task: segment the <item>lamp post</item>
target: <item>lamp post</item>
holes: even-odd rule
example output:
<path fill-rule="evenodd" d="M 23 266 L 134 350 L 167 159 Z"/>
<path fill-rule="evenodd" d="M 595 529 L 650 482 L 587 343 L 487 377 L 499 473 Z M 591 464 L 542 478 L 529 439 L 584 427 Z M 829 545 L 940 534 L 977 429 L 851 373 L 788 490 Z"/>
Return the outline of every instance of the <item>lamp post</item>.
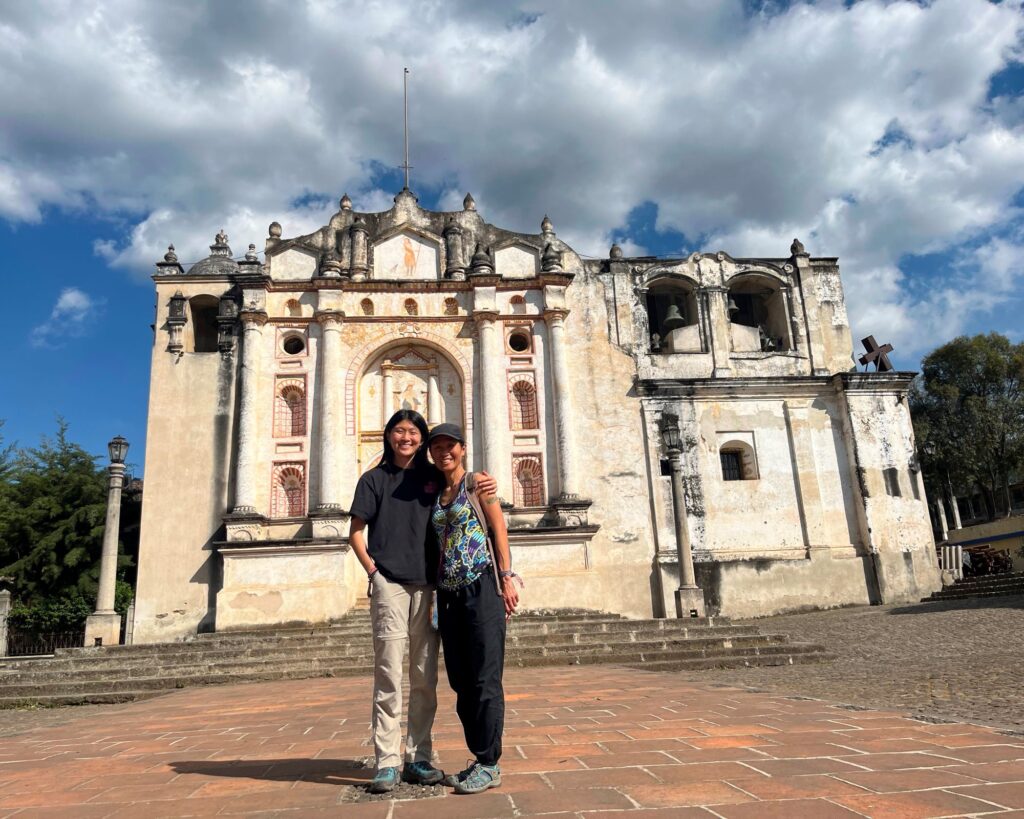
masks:
<path fill-rule="evenodd" d="M 121 436 L 117 436 L 108 443 L 110 462 L 108 467 L 109 479 L 107 511 L 102 550 L 100 576 L 96 610 L 86 619 L 85 646 L 117 645 L 120 641 L 120 616 L 114 609 L 121 493 L 125 469 L 125 460 L 129 445 L 127 440 Z"/>
<path fill-rule="evenodd" d="M 675 592 L 675 598 L 677 618 L 707 616 L 703 591 L 696 585 L 688 527 L 684 485 L 682 475 L 682 440 L 677 415 L 664 413 L 661 420 L 661 436 L 670 461 L 672 499 L 679 574 L 679 585 Z"/>

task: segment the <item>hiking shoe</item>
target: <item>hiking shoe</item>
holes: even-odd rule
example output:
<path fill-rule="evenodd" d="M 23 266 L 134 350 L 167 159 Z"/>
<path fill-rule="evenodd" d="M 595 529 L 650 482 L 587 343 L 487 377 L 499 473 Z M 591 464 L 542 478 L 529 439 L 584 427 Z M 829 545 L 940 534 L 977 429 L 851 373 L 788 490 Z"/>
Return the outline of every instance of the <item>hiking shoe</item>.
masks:
<path fill-rule="evenodd" d="M 450 774 L 444 777 L 443 784 L 450 787 L 454 787 L 465 780 L 471 771 L 474 765 L 476 764 L 474 760 L 469 760 L 468 766 L 457 774 Z"/>
<path fill-rule="evenodd" d="M 432 766 L 430 762 L 426 761 L 416 761 L 414 762 L 406 762 L 403 768 L 401 778 L 405 782 L 417 785 L 434 785 L 440 783 L 445 777 L 444 772 Z"/>
<path fill-rule="evenodd" d="M 399 783 L 399 775 L 397 767 L 386 767 L 378 770 L 376 774 L 369 784 L 368 791 L 374 794 L 381 794 L 393 791 Z"/>
<path fill-rule="evenodd" d="M 477 763 L 470 768 L 466 778 L 454 785 L 454 793 L 459 794 L 476 794 L 491 788 L 497 787 L 501 784 L 500 771 L 498 765 L 490 766 Z"/>

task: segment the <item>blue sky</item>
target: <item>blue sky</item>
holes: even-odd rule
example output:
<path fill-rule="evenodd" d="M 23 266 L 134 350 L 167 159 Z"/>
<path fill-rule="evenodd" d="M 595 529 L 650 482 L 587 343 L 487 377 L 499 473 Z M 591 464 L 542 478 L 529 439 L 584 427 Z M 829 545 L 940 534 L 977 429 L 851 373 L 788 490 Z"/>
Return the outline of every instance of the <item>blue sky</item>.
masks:
<path fill-rule="evenodd" d="M 795 235 L 816 255 L 839 255 L 855 338 L 871 333 L 894 344 L 898 366 L 914 369 L 927 351 L 957 334 L 996 330 L 1024 340 L 1024 68 L 1021 63 L 1024 18 L 1019 1 L 701 2 L 444 3 L 266 2 L 42 2 L 0 2 L 0 253 L 8 304 L 1 409 L 6 440 L 33 445 L 64 416 L 73 438 L 99 454 L 115 433 L 133 442 L 129 459 L 142 471 L 153 304 L 152 266 L 172 241 L 185 262 L 203 257 L 216 230 L 226 228 L 238 257 L 277 219 L 291 236 L 321 225 L 346 191 L 362 210 L 386 209 L 400 184 L 402 66 L 410 66 L 413 186 L 425 206 L 455 208 L 470 190 L 486 220 L 534 233 L 546 212 L 564 239 L 583 254 L 599 256 L 616 240 L 630 253 L 678 255 L 697 250 L 783 257 Z"/>

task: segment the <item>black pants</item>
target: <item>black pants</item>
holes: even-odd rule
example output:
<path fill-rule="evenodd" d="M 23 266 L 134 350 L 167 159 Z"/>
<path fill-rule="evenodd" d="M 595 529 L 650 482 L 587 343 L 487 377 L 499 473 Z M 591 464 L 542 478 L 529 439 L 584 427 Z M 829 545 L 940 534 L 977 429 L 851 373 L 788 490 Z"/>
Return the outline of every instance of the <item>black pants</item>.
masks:
<path fill-rule="evenodd" d="M 504 602 L 496 590 L 493 572 L 490 568 L 468 587 L 453 591 L 438 590 L 438 606 L 439 628 L 449 683 L 456 694 L 456 710 L 462 724 L 468 749 L 480 764 L 496 765 L 501 755 L 504 712 L 503 672 L 506 628 Z"/>

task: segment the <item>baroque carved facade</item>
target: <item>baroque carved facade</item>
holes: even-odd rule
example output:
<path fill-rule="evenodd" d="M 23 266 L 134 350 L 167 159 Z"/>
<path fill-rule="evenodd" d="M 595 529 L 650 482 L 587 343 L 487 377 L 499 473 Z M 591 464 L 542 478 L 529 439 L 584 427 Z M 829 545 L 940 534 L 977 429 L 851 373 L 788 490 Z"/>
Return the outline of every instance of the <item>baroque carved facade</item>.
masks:
<path fill-rule="evenodd" d="M 236 262 L 222 232 L 206 258 L 186 271 L 171 250 L 157 268 L 158 315 L 153 356 L 135 634 L 136 641 L 178 640 L 198 631 L 333 620 L 353 607 L 366 585 L 347 543 L 347 510 L 357 479 L 381 457 L 383 423 L 399 407 L 415 408 L 432 424 L 446 421 L 464 424 L 470 444 L 470 466 L 496 475 L 508 518 L 514 565 L 527 579 L 523 605 L 532 609 L 575 607 L 649 617 L 670 614 L 679 571 L 661 420 L 668 413 L 681 419 L 687 520 L 698 578 L 711 612 L 742 617 L 807 607 L 918 599 L 938 586 L 932 539 L 905 397 L 911 374 L 851 372 L 852 346 L 836 259 L 811 257 L 797 241 L 786 258 L 736 259 L 720 252 L 671 261 L 625 257 L 614 245 L 607 260 L 584 260 L 559 238 L 546 216 L 538 234 L 518 234 L 486 224 L 468 195 L 461 212 L 430 212 L 406 189 L 386 213 L 356 213 L 346 196 L 329 224 L 309 235 L 284 240 L 280 224 L 271 224 L 262 263 L 253 248 Z"/>

